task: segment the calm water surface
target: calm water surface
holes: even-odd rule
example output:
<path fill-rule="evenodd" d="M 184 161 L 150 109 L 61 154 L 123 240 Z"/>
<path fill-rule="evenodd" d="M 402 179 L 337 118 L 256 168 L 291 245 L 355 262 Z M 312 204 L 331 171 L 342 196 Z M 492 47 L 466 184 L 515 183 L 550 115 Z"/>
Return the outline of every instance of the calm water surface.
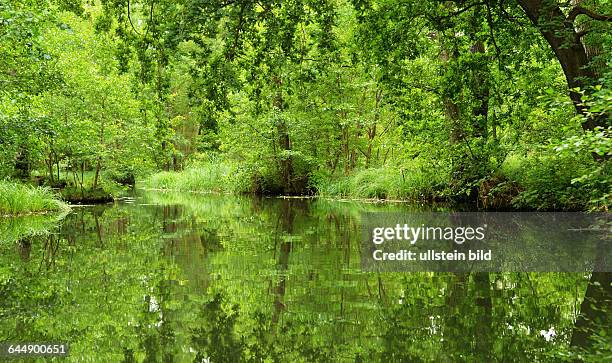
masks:
<path fill-rule="evenodd" d="M 70 342 L 70 361 L 121 362 L 212 362 L 438 361 L 553 361 L 567 350 L 576 312 L 587 281 L 582 274 L 539 274 L 361 273 L 359 255 L 361 233 L 359 219 L 361 211 L 441 210 L 403 205 L 376 205 L 319 200 L 267 199 L 139 192 L 135 199 L 112 205 L 77 208 L 60 223 L 40 217 L 4 221 L 0 228 L 0 342 Z"/>

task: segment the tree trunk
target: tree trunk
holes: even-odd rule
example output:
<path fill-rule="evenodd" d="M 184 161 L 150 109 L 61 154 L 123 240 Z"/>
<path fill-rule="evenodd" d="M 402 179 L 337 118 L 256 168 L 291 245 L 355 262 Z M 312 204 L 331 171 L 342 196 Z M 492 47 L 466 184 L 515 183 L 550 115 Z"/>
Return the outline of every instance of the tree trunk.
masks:
<path fill-rule="evenodd" d="M 342 152 L 344 156 L 344 175 L 348 175 L 350 171 L 350 159 L 349 134 L 348 125 L 343 125 L 342 127 L 341 125 L 342 145 Z M 344 118 L 344 114 L 342 117 Z"/>
<path fill-rule="evenodd" d="M 377 125 L 380 119 L 380 110 L 381 102 L 383 94 L 383 89 L 377 89 L 375 97 L 375 113 L 374 122 L 371 126 L 367 128 L 368 143 L 367 152 L 365 153 L 366 161 L 366 168 L 369 168 L 371 163 L 372 151 L 373 143 L 376 136 L 377 130 Z"/>
<path fill-rule="evenodd" d="M 448 121 L 451 128 L 450 137 L 450 144 L 456 144 L 461 139 L 462 133 L 462 128 L 460 122 L 460 110 L 458 105 L 454 102 L 449 94 L 445 94 L 443 97 L 443 102 L 445 115 Z M 440 54 L 440 59 L 444 64 L 448 64 L 454 58 L 452 52 L 447 49 L 443 49 Z"/>
<path fill-rule="evenodd" d="M 576 30 L 573 18 L 565 16 L 555 0 L 517 0 L 519 4 L 534 25 L 541 33 L 551 47 L 564 72 L 569 90 L 569 95 L 577 112 L 586 117 L 586 121 L 582 124 L 583 130 L 592 130 L 596 127 L 606 125 L 605 117 L 593 118 L 588 115 L 588 108 L 582 103 L 582 94 L 574 89 L 579 88 L 585 91 L 585 80 L 595 80 L 596 76 L 589 66 L 589 58 L 586 50 L 581 41 L 581 36 Z"/>
<path fill-rule="evenodd" d="M 52 153 L 49 153 L 49 158 L 45 160 L 45 163 L 47 167 L 49 175 L 50 180 L 49 181 L 52 185 L 54 181 L 53 164 L 53 160 Z"/>
<path fill-rule="evenodd" d="M 15 159 L 14 170 L 15 176 L 20 179 L 25 179 L 29 178 L 30 174 L 30 157 L 28 148 L 23 144 L 19 149 Z"/>
<path fill-rule="evenodd" d="M 488 70 L 486 64 L 482 64 L 481 62 L 477 62 L 474 69 L 472 69 L 473 79 L 473 91 L 480 104 L 473 111 L 473 136 L 487 138 L 489 102 Z M 473 44 L 470 50 L 471 54 L 484 54 L 485 52 L 484 42 L 478 41 Z"/>
<path fill-rule="evenodd" d="M 579 39 L 584 47 L 587 58 L 590 64 L 589 65 L 596 78 L 599 78 L 606 66 L 604 59 L 597 59 L 597 56 L 601 55 L 603 51 L 603 46 L 600 42 L 596 44 L 586 44 L 584 41 L 584 36 Z M 582 24 L 579 23 L 574 26 L 576 32 L 579 33 L 589 30 Z M 571 0 L 571 6 L 580 6 L 584 0 Z"/>
<path fill-rule="evenodd" d="M 292 160 L 291 155 L 287 153 L 291 151 L 291 145 L 290 138 L 288 128 L 285 120 L 279 120 L 277 126 L 278 140 L 281 152 L 282 153 L 280 161 L 281 171 L 281 175 L 283 186 L 283 192 L 286 194 L 293 194 L 292 185 Z"/>
<path fill-rule="evenodd" d="M 101 167 L 101 159 L 99 156 L 97 159 L 95 173 L 93 182 L 92 186 L 92 190 L 95 190 L 97 187 L 99 179 L 99 175 Z"/>
<path fill-rule="evenodd" d="M 54 157 L 56 166 L 57 174 L 57 181 L 60 182 L 60 160 L 58 155 L 57 152 L 54 151 Z"/>
<path fill-rule="evenodd" d="M 288 194 L 294 194 L 292 179 L 293 170 L 292 169 L 292 159 L 290 154 L 291 146 L 291 142 L 288 127 L 285 119 L 281 117 L 276 124 L 278 141 L 281 155 L 280 158 L 280 171 L 282 183 L 283 193 Z M 282 79 L 277 76 L 273 77 L 273 81 L 276 87 L 276 94 L 273 101 L 273 106 L 277 111 L 282 113 L 284 106 L 284 102 L 282 94 Z"/>

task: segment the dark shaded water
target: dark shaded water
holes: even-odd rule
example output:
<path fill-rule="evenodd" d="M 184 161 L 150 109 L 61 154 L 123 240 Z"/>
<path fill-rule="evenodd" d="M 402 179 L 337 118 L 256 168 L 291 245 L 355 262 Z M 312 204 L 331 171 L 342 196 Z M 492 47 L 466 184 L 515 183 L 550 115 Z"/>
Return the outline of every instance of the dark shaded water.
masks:
<path fill-rule="evenodd" d="M 290 199 L 259 199 L 183 194 L 144 193 L 132 201 L 106 206 L 77 208 L 56 227 L 41 218 L 6 222 L 0 227 L 0 342 L 70 342 L 70 361 L 121 362 L 210 362 L 427 361 L 552 361 L 567 357 L 576 314 L 589 279 L 584 274 L 462 273 L 361 273 L 359 257 L 360 239 L 359 213 L 363 211 L 420 209 L 403 205 L 385 206 Z M 606 354 L 606 344 L 594 348 L 591 354 Z"/>

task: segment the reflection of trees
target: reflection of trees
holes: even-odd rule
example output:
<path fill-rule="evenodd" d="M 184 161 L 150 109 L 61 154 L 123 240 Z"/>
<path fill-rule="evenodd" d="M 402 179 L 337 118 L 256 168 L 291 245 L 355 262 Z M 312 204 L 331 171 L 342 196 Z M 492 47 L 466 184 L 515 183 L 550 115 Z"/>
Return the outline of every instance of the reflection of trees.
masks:
<path fill-rule="evenodd" d="M 96 233 L 98 240 L 99 245 L 97 246 L 102 247 L 104 246 L 102 234 L 102 229 L 100 225 L 99 218 L 99 213 L 96 213 L 95 211 L 92 213 L 95 221 L 95 225 Z"/>
<path fill-rule="evenodd" d="M 598 252 L 596 260 L 594 264 L 594 270 L 591 274 L 585 293 L 584 298 L 580 306 L 580 311 L 575 323 L 571 339 L 571 346 L 590 355 L 597 356 L 600 350 L 609 351 L 610 347 L 610 339 L 605 332 L 602 336 L 601 332 L 610 331 L 610 316 L 612 309 L 612 273 L 608 272 L 600 272 L 606 270 L 606 265 L 608 262 L 609 235 L 604 235 L 601 239 L 598 245 Z M 598 347 L 598 340 L 604 340 L 605 347 Z M 607 223 L 608 218 L 604 218 L 604 222 Z"/>
<path fill-rule="evenodd" d="M 172 281 L 160 280 L 156 290 L 159 294 L 145 295 L 144 320 L 146 324 L 141 324 L 141 337 L 142 341 L 141 346 L 145 352 L 145 362 L 156 362 L 161 361 L 165 362 L 172 361 L 176 348 L 175 322 L 173 318 L 173 312 L 167 306 L 172 297 Z"/>
<path fill-rule="evenodd" d="M 602 339 L 599 335 L 602 331 L 609 331 L 610 327 L 610 313 L 612 310 L 612 273 L 604 272 L 593 272 L 588 283 L 584 298 L 580 306 L 580 313 L 576 321 L 572 336 L 571 342 L 571 346 L 589 351 L 593 351 L 597 344 L 597 338 Z"/>
<path fill-rule="evenodd" d="M 70 342 L 72 354 L 79 356 L 79 346 L 97 346 L 100 350 L 99 361 L 108 352 L 107 348 L 121 335 L 124 325 L 120 321 L 130 315 L 134 294 L 142 299 L 134 282 L 135 278 L 143 268 L 142 257 L 129 241 L 125 245 L 127 254 L 123 254 L 118 239 L 102 234 L 103 227 L 113 221 L 105 218 L 98 207 L 95 215 L 93 209 L 78 209 L 67 217 L 59 232 L 27 237 L 9 245 L 12 251 L 4 250 L 9 246 L 0 245 L 0 266 L 8 268 L 10 278 L 5 281 L 4 271 L 0 271 L 0 341 L 10 337 L 12 341 L 41 341 Z M 133 265 L 129 265 L 130 274 L 123 273 L 128 267 L 125 255 L 129 255 Z M 105 238 L 108 245 L 100 242 Z"/>
<path fill-rule="evenodd" d="M 495 334 L 492 328 L 492 314 L 491 285 L 489 279 L 489 273 L 477 272 L 473 273 L 466 273 L 450 274 L 447 286 L 448 290 L 446 301 L 443 321 L 442 332 L 443 345 L 447 355 L 456 359 L 463 357 L 474 356 L 485 361 L 491 360 L 491 352 Z"/>
<path fill-rule="evenodd" d="M 212 362 L 239 361 L 454 361 L 535 361 L 554 356 L 567 347 L 573 327 L 572 314 L 573 287 L 584 282 L 578 274 L 550 274 L 496 273 L 494 285 L 488 273 L 441 274 L 437 273 L 392 274 L 363 274 L 359 272 L 359 226 L 356 210 L 325 209 L 297 200 L 258 200 L 254 204 L 207 200 L 201 203 L 190 196 L 197 213 L 185 207 L 170 206 L 123 211 L 117 206 L 100 210 L 80 209 L 70 216 L 59 236 L 18 240 L 0 255 L 5 265 L 18 266 L 6 282 L 0 274 L 0 313 L 8 322 L 0 321 L 1 339 L 70 337 L 75 347 L 97 346 L 100 361 L 183 361 L 210 357 Z M 582 330 L 587 331 L 610 324 L 601 318 L 611 309 L 600 287 L 609 286 L 609 275 L 592 275 L 573 338 L 579 342 Z M 32 315 L 54 325 L 53 335 L 42 330 Z M 549 343 L 538 333 L 553 326 L 558 334 Z M 48 269 L 37 270 L 40 261 L 58 261 Z M 26 281 L 36 288 L 27 291 L 17 288 Z M 593 336 L 586 335 L 585 341 L 592 346 Z"/>
<path fill-rule="evenodd" d="M 480 311 L 480 318 L 476 320 L 473 333 L 476 338 L 476 346 L 477 356 L 481 359 L 490 360 L 494 339 L 495 341 L 494 333 L 492 326 L 492 311 L 491 288 L 489 273 L 477 272 L 473 274 L 476 305 Z"/>
<path fill-rule="evenodd" d="M 44 266 L 46 270 L 51 269 L 55 264 L 57 255 L 59 251 L 61 240 L 59 236 L 53 234 L 48 236 L 44 239 L 43 250 L 43 255 L 39 265 L 39 272 Z"/>
<path fill-rule="evenodd" d="M 216 229 L 212 229 L 204 228 L 200 236 L 200 243 L 205 253 L 209 253 L 218 252 L 222 250 L 223 248 L 221 244 L 221 240 L 218 235 L 218 231 Z"/>
<path fill-rule="evenodd" d="M 237 305 L 227 306 L 224 302 L 224 297 L 220 294 L 216 294 L 212 300 L 203 304 L 200 308 L 198 315 L 198 326 L 192 330 L 192 335 L 191 342 L 196 349 L 197 353 L 194 362 L 202 362 L 205 358 L 209 358 L 213 362 L 241 362 L 244 346 L 243 342 L 235 336 L 236 325 L 239 317 L 239 309 Z"/>
<path fill-rule="evenodd" d="M 495 284 L 491 283 L 490 273 L 477 273 L 417 275 L 406 283 L 401 305 L 391 306 L 384 310 L 386 325 L 382 335 L 384 349 L 381 356 L 398 361 L 536 361 L 544 357 L 555 357 L 567 343 L 566 338 L 572 326 L 571 311 L 572 291 L 563 291 L 581 278 L 576 274 L 548 274 L 502 273 L 495 274 Z M 546 339 L 541 332 L 552 328 L 556 334 Z"/>
<path fill-rule="evenodd" d="M 31 237 L 26 237 L 19 241 L 18 246 L 19 253 L 21 260 L 25 262 L 29 261 L 31 253 L 32 247 Z"/>
<path fill-rule="evenodd" d="M 286 307 L 284 300 L 286 289 L 286 273 L 289 263 L 289 257 L 291 250 L 291 241 L 284 237 L 293 235 L 293 226 L 296 212 L 292 205 L 295 200 L 289 199 L 282 199 L 280 209 L 278 214 L 277 225 L 275 232 L 275 254 L 277 248 L 278 240 L 281 239 L 280 244 L 277 266 L 278 275 L 279 279 L 274 289 L 274 306 L 272 318 L 272 323 L 276 325 L 282 312 Z"/>

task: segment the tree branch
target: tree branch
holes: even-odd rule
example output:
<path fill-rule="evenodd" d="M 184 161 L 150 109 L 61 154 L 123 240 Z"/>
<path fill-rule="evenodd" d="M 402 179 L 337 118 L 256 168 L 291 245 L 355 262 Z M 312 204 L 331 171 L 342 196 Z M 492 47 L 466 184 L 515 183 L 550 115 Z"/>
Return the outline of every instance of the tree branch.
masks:
<path fill-rule="evenodd" d="M 579 40 L 586 35 L 591 32 L 591 29 L 585 29 L 580 31 L 579 31 L 575 33 L 576 39 L 578 39 Z"/>
<path fill-rule="evenodd" d="M 244 19 L 244 12 L 246 8 L 247 4 L 246 2 L 243 2 L 240 7 L 239 19 L 237 24 L 234 30 L 234 37 L 232 47 L 228 52 L 227 56 L 228 60 L 232 61 L 234 57 L 237 50 L 239 41 L 240 33 L 243 30 L 242 27 Z"/>
<path fill-rule="evenodd" d="M 131 18 L 130 11 L 130 1 L 128 0 L 127 3 L 127 12 L 128 18 L 132 28 L 136 34 L 140 36 L 141 35 L 135 28 Z"/>
<path fill-rule="evenodd" d="M 475 7 L 485 5 L 488 3 L 486 2 L 476 2 L 478 3 L 473 3 L 455 12 L 449 13 L 450 14 L 443 16 L 437 18 L 439 19 L 446 19 L 450 18 L 455 17 Z"/>
<path fill-rule="evenodd" d="M 489 30 L 492 42 L 494 46 L 496 53 L 496 57 L 497 55 L 499 69 L 502 69 L 501 58 L 501 51 L 496 41 L 494 31 L 494 24 L 491 9 L 488 3 L 486 4 L 487 14 L 487 22 L 489 26 Z"/>
<path fill-rule="evenodd" d="M 595 20 L 606 21 L 612 21 L 612 15 L 607 15 L 599 14 L 593 11 L 580 6 L 575 6 L 570 12 L 567 17 L 567 20 L 574 22 L 574 21 L 578 15 L 585 15 Z"/>
<path fill-rule="evenodd" d="M 149 23 L 147 25 L 147 29 L 145 34 L 145 38 L 146 38 L 149 32 L 149 30 L 151 26 L 153 17 L 153 13 L 154 1 L 151 2 L 150 10 L 150 14 Z"/>

